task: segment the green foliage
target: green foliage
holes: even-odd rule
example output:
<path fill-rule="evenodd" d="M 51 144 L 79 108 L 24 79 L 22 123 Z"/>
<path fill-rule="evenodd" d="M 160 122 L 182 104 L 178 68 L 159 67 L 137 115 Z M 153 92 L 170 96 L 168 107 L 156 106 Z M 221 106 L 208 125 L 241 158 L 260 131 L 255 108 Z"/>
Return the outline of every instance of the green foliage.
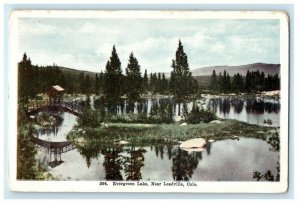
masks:
<path fill-rule="evenodd" d="M 243 76 L 238 73 L 234 75 L 232 83 L 232 91 L 234 91 L 236 93 L 240 93 L 244 92 L 244 86 L 245 88 L 244 82 L 242 77 Z"/>
<path fill-rule="evenodd" d="M 247 92 L 267 91 L 275 90 L 279 90 L 280 88 L 280 78 L 278 77 L 278 73 L 273 76 L 269 75 L 266 77 L 264 73 L 265 72 L 256 71 L 252 71 L 254 72 L 247 71 L 246 77 L 245 88 Z"/>
<path fill-rule="evenodd" d="M 274 135 L 273 133 L 269 138 L 268 136 L 267 143 L 271 145 L 272 149 L 271 147 L 271 150 L 276 151 L 280 151 L 280 137 L 277 131 Z"/>
<path fill-rule="evenodd" d="M 99 110 L 94 110 L 89 108 L 85 108 L 82 113 L 82 114 L 78 116 L 77 121 L 78 125 L 80 126 L 87 127 L 91 127 L 93 128 L 101 126 L 101 122 L 103 122 L 105 117 L 105 115 L 103 115 L 103 112 Z"/>
<path fill-rule="evenodd" d="M 153 104 L 150 111 L 150 115 L 148 119 L 148 122 L 151 123 L 172 123 L 173 121 L 173 113 L 172 106 L 170 102 L 161 101 L 161 102 L 159 105 L 156 103 Z"/>
<path fill-rule="evenodd" d="M 149 91 L 149 84 L 147 72 L 147 70 L 146 68 L 144 73 L 143 80 L 143 89 L 144 93 L 145 91 Z"/>
<path fill-rule="evenodd" d="M 192 75 L 190 71 L 187 56 L 183 49 L 183 45 L 179 39 L 179 42 L 177 50 L 175 56 L 175 60 L 172 60 L 172 66 L 171 64 L 172 69 L 170 81 L 170 89 L 171 93 L 173 93 L 176 99 L 179 103 L 185 101 L 190 95 L 195 93 L 197 89 L 196 90 L 196 86 L 197 82 L 193 81 Z"/>
<path fill-rule="evenodd" d="M 17 179 L 20 179 L 33 180 L 38 178 L 38 174 L 37 165 L 35 158 L 37 151 L 32 141 L 31 142 L 31 137 L 33 133 L 33 127 L 31 126 L 26 125 L 24 126 L 19 126 L 17 138 Z"/>
<path fill-rule="evenodd" d="M 142 83 L 143 85 L 143 80 L 141 76 L 140 70 L 140 66 L 137 59 L 134 56 L 132 52 L 129 57 L 129 62 L 125 71 L 126 71 L 126 89 L 125 91 L 127 95 L 130 104 L 131 103 L 138 101 L 140 99 L 140 95 L 142 92 L 143 88 Z"/>
<path fill-rule="evenodd" d="M 231 92 L 238 93 L 246 92 L 250 93 L 254 93 L 258 91 L 264 91 L 279 90 L 280 88 L 280 79 L 277 74 L 273 76 L 269 75 L 266 77 L 264 73 L 265 72 L 255 71 L 251 72 L 248 70 L 245 78 L 240 74 L 238 73 L 233 76 L 233 78 L 230 78 L 229 74 L 228 74 L 225 69 L 222 75 L 220 72 L 218 77 L 217 78 L 216 73 L 214 69 L 210 80 L 210 89 L 214 92 L 220 92 L 227 93 Z"/>
<path fill-rule="evenodd" d="M 209 109 L 204 109 L 202 106 L 200 109 L 196 103 L 194 103 L 191 112 L 187 115 L 186 122 L 188 123 L 195 124 L 200 123 L 202 122 L 207 123 L 213 120 L 216 120 L 217 118 L 216 114 L 212 111 Z"/>
<path fill-rule="evenodd" d="M 106 65 L 104 85 L 103 89 L 104 91 L 104 95 L 108 104 L 110 112 L 116 114 L 116 106 L 119 101 L 122 94 L 122 85 L 123 79 L 121 67 L 121 63 L 115 48 L 115 46 L 113 46 L 112 54 L 111 55 L 110 59 L 107 63 Z"/>
<path fill-rule="evenodd" d="M 213 70 L 213 71 L 210 82 L 210 89 L 213 91 L 217 91 L 218 89 L 218 83 L 217 76 L 215 70 Z"/>

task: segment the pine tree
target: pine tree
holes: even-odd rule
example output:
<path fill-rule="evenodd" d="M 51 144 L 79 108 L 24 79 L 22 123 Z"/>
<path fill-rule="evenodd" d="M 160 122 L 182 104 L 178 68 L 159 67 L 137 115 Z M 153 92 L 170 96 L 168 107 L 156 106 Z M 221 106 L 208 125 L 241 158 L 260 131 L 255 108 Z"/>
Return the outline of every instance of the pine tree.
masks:
<path fill-rule="evenodd" d="M 213 91 L 217 91 L 218 87 L 217 88 L 218 85 L 217 80 L 217 76 L 215 70 L 213 70 L 213 71 L 210 82 L 210 89 Z"/>
<path fill-rule="evenodd" d="M 95 94 L 98 95 L 99 95 L 100 91 L 100 79 L 97 73 L 96 73 L 95 77 L 94 90 Z"/>
<path fill-rule="evenodd" d="M 183 45 L 179 39 L 179 42 L 177 50 L 175 56 L 175 60 L 172 60 L 172 64 L 171 66 L 173 69 L 171 73 L 171 82 L 170 82 L 172 86 L 171 90 L 178 102 L 180 103 L 186 100 L 189 96 L 190 85 L 192 84 L 191 80 L 193 79 L 190 72 L 189 67 L 187 56 L 183 49 Z"/>
<path fill-rule="evenodd" d="M 105 76 L 103 72 L 101 70 L 99 77 L 99 93 L 102 94 L 104 90 L 105 82 Z"/>
<path fill-rule="evenodd" d="M 148 79 L 147 70 L 146 68 L 144 73 L 143 80 L 143 90 L 144 92 L 148 91 Z"/>
<path fill-rule="evenodd" d="M 169 89 L 168 86 L 168 82 L 166 78 L 165 79 L 165 75 L 163 72 L 162 76 L 161 87 L 161 93 L 163 94 L 169 91 L 167 90 Z"/>
<path fill-rule="evenodd" d="M 244 85 L 245 87 L 244 82 L 242 76 L 238 73 L 233 76 L 232 86 L 232 90 L 237 93 L 240 93 L 244 91 Z"/>
<path fill-rule="evenodd" d="M 85 78 L 84 86 L 85 90 L 84 93 L 88 94 L 92 93 L 91 92 L 92 83 L 89 75 L 87 74 Z"/>
<path fill-rule="evenodd" d="M 22 104 L 26 104 L 30 98 L 34 98 L 38 92 L 39 88 L 38 80 L 39 76 L 39 70 L 36 66 L 32 66 L 30 58 L 28 58 L 26 52 L 23 54 L 23 58 L 22 61 L 18 63 L 18 72 L 19 70 L 18 77 L 18 96 Z"/>
<path fill-rule="evenodd" d="M 116 113 L 116 106 L 119 101 L 121 96 L 122 76 L 121 63 L 116 51 L 115 46 L 113 46 L 112 54 L 111 55 L 110 59 L 107 63 L 106 65 L 105 76 L 105 83 L 103 88 L 105 97 L 108 104 L 111 107 L 110 110 L 112 113 Z"/>
<path fill-rule="evenodd" d="M 126 71 L 126 87 L 127 87 L 126 91 L 128 98 L 129 102 L 135 102 L 139 100 L 140 99 L 140 95 L 142 92 L 142 84 L 143 80 L 141 76 L 140 67 L 140 66 L 137 59 L 134 56 L 132 52 L 129 57 L 129 62 L 125 71 Z"/>
<path fill-rule="evenodd" d="M 85 93 L 85 87 L 86 89 L 85 84 L 85 76 L 83 72 L 81 72 L 79 76 L 79 80 L 78 78 L 80 86 L 80 91 L 81 93 Z"/>

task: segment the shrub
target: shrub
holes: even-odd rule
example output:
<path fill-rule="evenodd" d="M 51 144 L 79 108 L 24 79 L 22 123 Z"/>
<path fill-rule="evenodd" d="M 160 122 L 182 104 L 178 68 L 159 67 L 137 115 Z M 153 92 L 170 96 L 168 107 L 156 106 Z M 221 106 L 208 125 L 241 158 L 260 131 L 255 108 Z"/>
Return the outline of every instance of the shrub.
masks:
<path fill-rule="evenodd" d="M 99 127 L 104 120 L 105 116 L 105 115 L 102 114 L 104 113 L 98 110 L 94 110 L 89 108 L 85 108 L 82 113 L 82 114 L 78 116 L 77 121 L 79 126 L 92 127 Z"/>
<path fill-rule="evenodd" d="M 212 111 L 211 110 L 210 108 L 206 109 L 205 109 L 202 107 L 198 108 L 200 107 L 195 103 L 194 102 L 191 112 L 185 117 L 187 117 L 186 120 L 187 123 L 196 124 L 202 122 L 207 123 L 213 120 L 216 120 L 217 118 L 216 114 Z"/>

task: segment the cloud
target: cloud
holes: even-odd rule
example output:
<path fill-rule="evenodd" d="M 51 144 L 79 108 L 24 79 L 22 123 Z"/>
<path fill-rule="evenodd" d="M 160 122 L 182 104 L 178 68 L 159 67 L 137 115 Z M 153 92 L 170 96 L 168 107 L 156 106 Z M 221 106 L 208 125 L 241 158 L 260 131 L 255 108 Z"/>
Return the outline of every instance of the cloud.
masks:
<path fill-rule="evenodd" d="M 213 65 L 235 65 L 259 62 L 274 63 L 279 63 L 279 22 L 272 20 L 176 20 L 168 19 L 164 20 L 146 19 L 142 20 L 132 19 L 39 19 L 22 19 L 19 23 L 19 53 L 21 57 L 25 51 L 31 57 L 32 61 L 40 65 L 48 65 L 54 63 L 71 68 L 84 69 L 98 72 L 105 69 L 105 65 L 111 54 L 113 45 L 115 45 L 124 70 L 127 65 L 129 55 L 132 51 L 137 58 L 143 71 L 146 67 L 149 72 L 164 71 L 170 71 L 171 60 L 175 57 L 175 53 L 178 45 L 178 40 L 181 39 L 184 49 L 188 56 L 189 63 L 191 69 Z"/>

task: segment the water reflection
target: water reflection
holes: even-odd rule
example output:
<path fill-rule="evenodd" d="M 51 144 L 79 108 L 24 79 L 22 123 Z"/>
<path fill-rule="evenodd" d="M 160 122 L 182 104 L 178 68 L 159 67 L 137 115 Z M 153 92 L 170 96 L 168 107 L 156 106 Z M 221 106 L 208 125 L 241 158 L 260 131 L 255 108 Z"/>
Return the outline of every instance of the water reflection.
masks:
<path fill-rule="evenodd" d="M 222 118 L 235 119 L 241 121 L 247 122 L 251 124 L 275 126 L 279 126 L 280 124 L 279 116 L 280 112 L 280 103 L 278 99 L 249 98 L 248 99 L 236 98 L 227 98 L 221 97 L 223 98 L 211 98 L 208 102 L 208 106 L 216 113 L 218 117 Z M 271 122 L 266 122 L 267 119 Z"/>
<path fill-rule="evenodd" d="M 130 156 L 125 156 L 125 161 L 124 166 L 125 164 L 125 170 L 126 180 L 138 180 L 142 179 L 141 169 L 144 165 L 144 154 L 146 151 L 145 149 L 141 148 L 136 149 L 136 147 L 132 146 L 131 147 L 128 152 L 128 155 Z"/>
<path fill-rule="evenodd" d="M 43 140 L 56 142 L 67 141 L 66 137 L 67 135 L 72 129 L 76 123 L 76 116 L 70 113 L 66 112 L 60 112 L 56 115 L 62 118 L 62 122 L 58 122 L 57 125 L 56 125 L 49 127 L 43 127 L 39 126 L 35 131 L 36 137 L 39 139 Z"/>
<path fill-rule="evenodd" d="M 121 153 L 121 148 L 119 147 L 114 148 L 108 147 L 102 150 L 101 149 L 101 154 L 105 155 L 104 156 L 104 160 L 103 164 L 105 171 L 105 179 L 108 180 L 123 180 L 123 178 L 121 174 L 121 170 L 123 169 L 123 165 L 124 161 L 123 158 L 120 153 Z"/>
<path fill-rule="evenodd" d="M 196 169 L 198 165 L 200 159 L 202 159 L 202 152 L 197 152 L 187 153 L 189 152 L 183 150 L 178 147 L 173 151 L 172 168 L 172 172 L 173 180 L 180 181 L 178 180 L 182 180 L 187 181 L 191 179 L 193 174 L 194 169 Z"/>
<path fill-rule="evenodd" d="M 279 126 L 280 103 L 279 99 L 270 99 L 257 97 L 251 98 L 227 97 L 220 97 L 216 98 L 204 99 L 198 101 L 198 104 L 206 108 L 207 107 L 211 108 L 216 113 L 218 117 L 223 118 L 235 119 L 253 124 L 264 125 L 264 120 L 268 119 L 272 120 L 272 126 Z M 138 102 L 133 103 L 129 103 L 125 100 L 121 100 L 116 108 L 117 113 L 120 114 L 137 113 L 150 114 L 153 107 L 157 108 L 161 105 L 167 104 L 171 104 L 173 111 L 173 116 L 180 116 L 183 111 L 183 105 L 179 105 L 172 97 L 164 96 L 166 97 L 156 98 L 142 99 Z M 104 110 L 109 111 L 105 107 L 105 103 L 100 97 L 94 100 L 94 105 L 96 109 L 104 108 Z M 193 102 L 187 103 L 188 111 L 190 111 L 192 106 Z"/>
<path fill-rule="evenodd" d="M 51 173 L 64 179 L 85 180 L 159 180 L 163 181 L 178 180 L 203 181 L 255 181 L 253 178 L 253 171 L 259 171 L 264 172 L 270 170 L 273 174 L 277 174 L 277 170 L 279 158 L 279 152 L 274 150 L 270 150 L 270 147 L 275 146 L 277 142 L 272 139 L 269 145 L 266 141 L 250 138 L 241 138 L 240 141 L 230 140 L 217 141 L 206 146 L 206 150 L 202 152 L 188 152 L 180 149 L 179 146 L 168 142 L 162 143 L 158 143 L 146 146 L 130 144 L 128 145 L 106 144 L 100 141 L 92 146 L 92 142 L 82 146 L 77 146 L 77 149 L 64 154 L 64 158 L 65 162 L 55 168 L 51 169 Z M 80 167 L 80 171 L 73 170 Z"/>

